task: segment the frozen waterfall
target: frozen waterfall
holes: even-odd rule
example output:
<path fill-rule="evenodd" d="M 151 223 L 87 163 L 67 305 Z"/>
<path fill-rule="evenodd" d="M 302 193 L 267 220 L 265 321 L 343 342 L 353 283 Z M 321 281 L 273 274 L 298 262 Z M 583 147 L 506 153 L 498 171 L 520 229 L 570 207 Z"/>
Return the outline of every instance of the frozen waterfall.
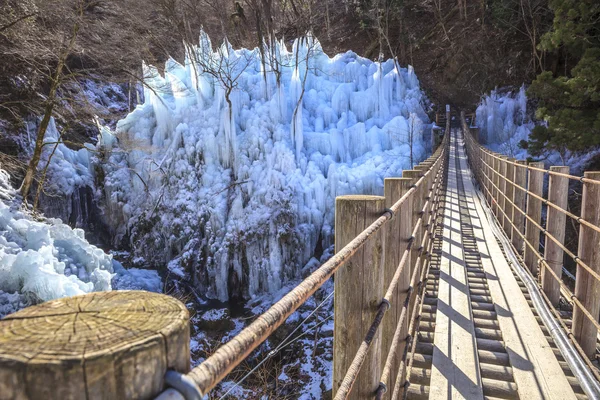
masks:
<path fill-rule="evenodd" d="M 265 43 L 266 62 L 264 66 L 258 49 L 233 49 L 227 41 L 215 49 L 203 31 L 198 46 L 188 44 L 183 65 L 170 58 L 162 76 L 155 67 L 145 66 L 145 101 L 117 125 L 116 131 L 103 130 L 93 162 L 103 170 L 101 185 L 108 220 L 117 228 L 115 242 L 127 239 L 136 255 L 144 258 L 152 265 L 168 265 L 169 272 L 190 282 L 206 296 L 225 300 L 235 297 L 250 297 L 260 292 L 278 290 L 285 280 L 298 277 L 301 269 L 312 257 L 321 255 L 333 242 L 334 198 L 344 194 L 382 194 L 384 177 L 400 175 L 402 170 L 410 167 L 411 153 L 415 163 L 425 158 L 429 149 L 422 138 L 429 122 L 422 105 L 423 95 L 412 67 L 397 69 L 393 60 L 374 62 L 350 52 L 328 57 L 315 37 L 309 36 L 295 40 L 290 52 L 283 41 L 275 41 L 272 49 Z"/>

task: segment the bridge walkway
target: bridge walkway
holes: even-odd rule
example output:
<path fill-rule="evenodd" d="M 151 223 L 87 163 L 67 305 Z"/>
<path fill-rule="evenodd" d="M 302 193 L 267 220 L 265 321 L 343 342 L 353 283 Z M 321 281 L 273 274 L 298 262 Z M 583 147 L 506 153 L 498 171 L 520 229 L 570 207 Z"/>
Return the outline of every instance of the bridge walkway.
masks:
<path fill-rule="evenodd" d="M 439 269 L 431 268 L 417 339 L 417 343 L 407 393 L 407 399 L 478 399 L 482 398 L 527 399 L 567 399 L 586 398 L 557 349 L 552 347 L 552 339 L 541 325 L 524 289 L 524 285 L 513 272 L 494 233 L 485 202 L 478 195 L 465 154 L 462 132 L 454 128 L 450 142 L 449 165 L 443 215 L 443 228 L 434 245 L 439 255 Z"/>

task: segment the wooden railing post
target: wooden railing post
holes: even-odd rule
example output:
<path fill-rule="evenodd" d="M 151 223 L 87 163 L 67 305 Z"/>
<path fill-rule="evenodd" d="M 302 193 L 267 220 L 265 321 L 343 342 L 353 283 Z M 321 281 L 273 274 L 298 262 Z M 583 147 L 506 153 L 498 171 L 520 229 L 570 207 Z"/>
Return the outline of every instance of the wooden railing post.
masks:
<path fill-rule="evenodd" d="M 472 140 L 473 154 L 475 159 L 474 164 L 476 169 L 476 173 L 479 179 L 480 185 L 482 182 L 482 168 L 483 164 L 482 162 L 483 152 L 479 145 L 478 130 L 476 130 L 476 135 L 472 136 Z"/>
<path fill-rule="evenodd" d="M 479 142 L 479 136 L 480 128 L 476 127 L 470 129 L 473 136 L 474 141 L 478 144 Z"/>
<path fill-rule="evenodd" d="M 544 172 L 529 169 L 529 173 L 527 187 L 528 191 L 538 196 L 542 196 L 543 192 L 543 186 Z M 541 222 L 542 201 L 528 194 L 527 197 L 527 216 L 538 224 Z M 525 233 L 526 240 L 532 245 L 534 249 L 539 251 L 540 237 L 540 229 L 531 222 L 528 218 L 525 222 L 526 226 Z M 526 265 L 534 276 L 537 276 L 538 268 L 538 258 L 533 250 L 527 244 L 525 247 L 524 260 Z M 544 168 L 544 162 L 531 162 L 528 166 L 536 168 Z"/>
<path fill-rule="evenodd" d="M 419 217 L 419 213 L 421 209 L 422 205 L 421 198 L 422 200 L 421 192 L 422 184 L 415 192 L 412 198 L 412 206 L 411 233 Z M 418 245 L 416 244 L 420 242 L 419 236 L 420 238 L 421 229 L 419 229 L 416 234 L 414 240 L 415 244 L 412 246 L 411 255 L 411 275 L 414 270 L 417 257 L 417 251 Z M 412 184 L 416 184 L 416 183 L 421 175 L 421 171 L 415 170 L 404 170 L 402 173 L 403 177 L 411 179 Z"/>
<path fill-rule="evenodd" d="M 388 287 L 394 275 L 402 257 L 407 248 L 412 230 L 412 199 L 408 199 L 401 206 L 394 219 L 387 224 L 385 241 L 386 247 L 384 266 L 384 287 Z M 390 309 L 383 321 L 382 334 L 382 369 L 386 360 L 386 356 L 391 344 L 401 312 L 402 306 L 406 298 L 410 282 L 410 255 L 409 255 L 396 289 Z M 385 204 L 388 209 L 405 194 L 409 191 L 412 184 L 412 179 L 406 178 L 386 178 L 384 182 Z M 387 385 L 393 387 L 407 340 L 402 340 L 397 348 Z M 406 338 L 408 334 L 408 319 L 406 319 L 401 330 L 401 337 Z"/>
<path fill-rule="evenodd" d="M 422 197 L 421 192 L 423 185 L 421 185 L 414 193 L 411 197 L 412 209 L 412 218 L 408 219 L 411 221 L 410 226 L 411 236 L 418 220 L 420 211 L 422 208 L 422 203 L 421 201 Z M 418 249 L 421 239 L 422 228 L 419 228 L 413 238 L 412 237 L 413 242 L 410 253 L 410 273 L 411 277 L 417 267 Z M 404 170 L 402 174 L 404 178 L 410 179 L 410 186 L 414 185 L 418 181 L 422 171 L 414 170 Z M 412 310 L 416 298 L 412 298 L 407 309 Z"/>
<path fill-rule="evenodd" d="M 507 185 L 505 178 L 506 178 L 507 162 L 508 157 L 502 155 L 499 160 L 498 169 L 499 174 L 498 177 L 498 185 L 499 191 L 497 199 L 499 207 L 499 211 L 498 216 L 500 224 L 503 229 L 506 229 L 507 221 L 505 217 L 505 214 L 507 210 L 506 203 L 504 195 L 506 192 L 506 187 L 511 185 Z"/>
<path fill-rule="evenodd" d="M 335 396 L 352 361 L 366 335 L 375 316 L 384 293 L 384 270 L 383 265 L 385 246 L 384 229 L 375 233 L 335 275 L 334 282 L 335 293 L 334 298 L 334 326 L 333 395 Z M 378 196 L 359 196 L 337 196 L 335 212 L 335 247 L 336 253 L 363 231 L 383 213 L 385 208 L 385 198 Z M 350 399 L 362 399 L 373 395 L 378 386 L 381 369 L 381 331 L 379 329 L 372 342 L 370 349 L 350 395 Z"/>
<path fill-rule="evenodd" d="M 541 275 L 542 287 L 552 305 L 557 306 L 559 302 L 560 294 L 560 285 L 546 269 L 549 267 L 555 272 L 558 277 L 562 275 L 563 259 L 564 252 L 560 246 L 547 236 L 545 237 L 545 250 L 544 257 L 547 262 L 548 266 L 541 271 Z M 563 209 L 567 209 L 568 199 L 569 178 L 558 176 L 550 174 L 549 179 L 548 202 L 552 203 Z M 547 213 L 546 231 L 562 244 L 564 245 L 566 221 L 566 215 L 552 207 L 548 206 Z M 569 174 L 570 170 L 569 166 L 552 166 L 549 170 L 560 173 Z"/>
<path fill-rule="evenodd" d="M 484 186 L 486 187 L 485 194 L 488 203 L 492 208 L 492 189 L 490 180 L 491 180 L 493 176 L 492 167 L 492 158 L 488 152 L 483 152 L 483 156 L 485 160 L 486 164 L 484 168 L 486 177 L 483 181 Z"/>
<path fill-rule="evenodd" d="M 488 175 L 489 179 L 488 182 L 489 188 L 488 186 L 489 194 L 489 204 L 492 212 L 495 216 L 496 211 L 495 210 L 494 201 L 495 203 L 494 196 L 494 186 L 493 188 L 494 180 L 494 170 L 495 160 L 491 153 L 488 153 L 488 165 L 489 163 L 488 171 Z"/>
<path fill-rule="evenodd" d="M 600 311 L 600 283 L 588 272 L 582 267 L 578 265 L 576 275 L 575 296 L 597 321 Z M 599 233 L 581 223 L 579 233 L 578 256 L 582 261 L 596 272 L 600 272 L 600 233 Z M 576 304 L 573 315 L 572 332 L 586 354 L 593 359 L 596 351 L 597 330 L 593 323 L 587 318 Z M 581 211 L 581 218 L 593 225 L 600 226 L 600 185 L 584 183 Z M 589 179 L 600 180 L 600 172 L 585 172 L 584 177 Z"/>
<path fill-rule="evenodd" d="M 425 205 L 429 191 L 432 186 L 433 182 L 433 173 L 430 173 L 424 180 L 421 186 L 418 191 L 420 198 L 420 206 L 418 212 L 422 210 Z M 420 214 L 416 217 L 422 217 L 422 223 L 419 229 L 418 241 L 415 242 L 415 248 L 418 252 L 420 246 L 423 241 L 423 237 L 427 234 L 425 227 L 424 227 L 427 222 L 429 211 L 431 208 L 431 201 L 427 205 L 427 209 L 425 209 L 422 215 Z M 414 168 L 422 173 L 420 175 L 424 175 L 430 167 L 432 163 L 424 162 Z M 425 258 L 421 257 L 420 261 L 420 265 L 416 265 L 418 269 L 425 262 Z"/>
<path fill-rule="evenodd" d="M 517 250 L 522 252 L 524 243 L 522 236 L 520 234 L 524 234 L 524 224 L 525 218 L 523 214 L 520 210 L 525 211 L 525 201 L 526 197 L 524 191 L 514 187 L 512 200 L 515 205 L 513 212 L 512 220 L 514 227 L 511 234 L 512 244 Z M 525 166 L 527 161 L 520 160 L 516 162 L 522 166 L 514 166 L 514 175 L 513 180 L 516 186 L 523 188 L 526 188 L 527 176 Z"/>
<path fill-rule="evenodd" d="M 504 230 L 507 236 L 510 237 L 512 230 L 512 225 L 514 209 L 513 205 L 511 203 L 513 200 L 513 193 L 515 189 L 513 185 L 514 181 L 514 170 L 515 166 L 513 164 L 516 160 L 513 158 L 508 158 L 506 163 L 506 168 L 503 175 L 506 179 L 505 192 L 504 190 L 505 198 L 505 208 L 506 216 L 504 220 Z"/>
<path fill-rule="evenodd" d="M 492 208 L 498 220 L 501 220 L 501 214 L 499 210 L 499 184 L 500 180 L 499 176 L 500 166 L 500 161 L 494 152 L 494 157 L 492 157 L 492 164 L 493 168 L 492 175 L 492 194 L 493 198 L 492 203 Z"/>
<path fill-rule="evenodd" d="M 33 399 L 56 400 L 89 398 L 94 399 L 155 399 L 164 389 L 164 377 L 169 369 L 185 374 L 190 371 L 190 337 L 189 314 L 184 304 L 174 298 L 161 294 L 142 291 L 114 291 L 110 292 L 96 292 L 53 300 L 23 309 L 7 316 L 0 323 L 2 338 L 0 345 L 0 399 Z"/>

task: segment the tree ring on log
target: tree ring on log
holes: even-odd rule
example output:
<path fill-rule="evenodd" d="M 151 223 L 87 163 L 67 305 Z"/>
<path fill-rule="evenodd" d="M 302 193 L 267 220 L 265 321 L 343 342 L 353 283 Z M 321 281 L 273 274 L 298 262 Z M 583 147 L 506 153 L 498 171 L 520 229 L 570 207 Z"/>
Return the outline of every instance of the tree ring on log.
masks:
<path fill-rule="evenodd" d="M 169 368 L 186 374 L 190 367 L 189 344 L 189 315 L 185 306 L 174 298 L 160 294 L 141 291 L 114 291 L 110 292 L 96 292 L 85 295 L 55 300 L 21 310 L 4 318 L 0 323 L 0 399 L 118 399 L 122 398 L 141 399 L 152 398 L 163 389 L 165 373 Z"/>

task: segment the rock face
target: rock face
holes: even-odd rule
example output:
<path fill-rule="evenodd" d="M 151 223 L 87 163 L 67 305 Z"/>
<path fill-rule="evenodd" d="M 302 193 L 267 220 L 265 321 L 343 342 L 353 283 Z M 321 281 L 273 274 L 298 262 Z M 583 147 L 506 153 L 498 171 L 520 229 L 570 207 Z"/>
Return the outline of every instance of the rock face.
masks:
<path fill-rule="evenodd" d="M 422 106 L 423 95 L 412 67 L 400 69 L 393 61 L 373 62 L 349 52 L 330 58 L 323 52 L 318 41 L 311 36 L 295 40 L 291 53 L 282 42 L 265 50 L 270 55 L 263 66 L 258 50 L 233 50 L 227 41 L 214 51 L 207 34 L 202 33 L 199 46 L 189 46 L 184 65 L 169 59 L 163 76 L 153 67 L 145 66 L 145 101 L 117 125 L 116 131 L 103 128 L 93 163 L 101 192 L 108 225 L 114 228 L 114 242 L 129 241 L 133 252 L 153 265 L 168 265 L 168 273 L 190 282 L 203 295 L 221 300 L 250 297 L 262 292 L 276 292 L 286 280 L 298 276 L 305 263 L 332 244 L 333 207 L 335 196 L 352 193 L 382 194 L 384 177 L 400 175 L 401 171 L 424 158 L 429 150 L 427 117 Z"/>

